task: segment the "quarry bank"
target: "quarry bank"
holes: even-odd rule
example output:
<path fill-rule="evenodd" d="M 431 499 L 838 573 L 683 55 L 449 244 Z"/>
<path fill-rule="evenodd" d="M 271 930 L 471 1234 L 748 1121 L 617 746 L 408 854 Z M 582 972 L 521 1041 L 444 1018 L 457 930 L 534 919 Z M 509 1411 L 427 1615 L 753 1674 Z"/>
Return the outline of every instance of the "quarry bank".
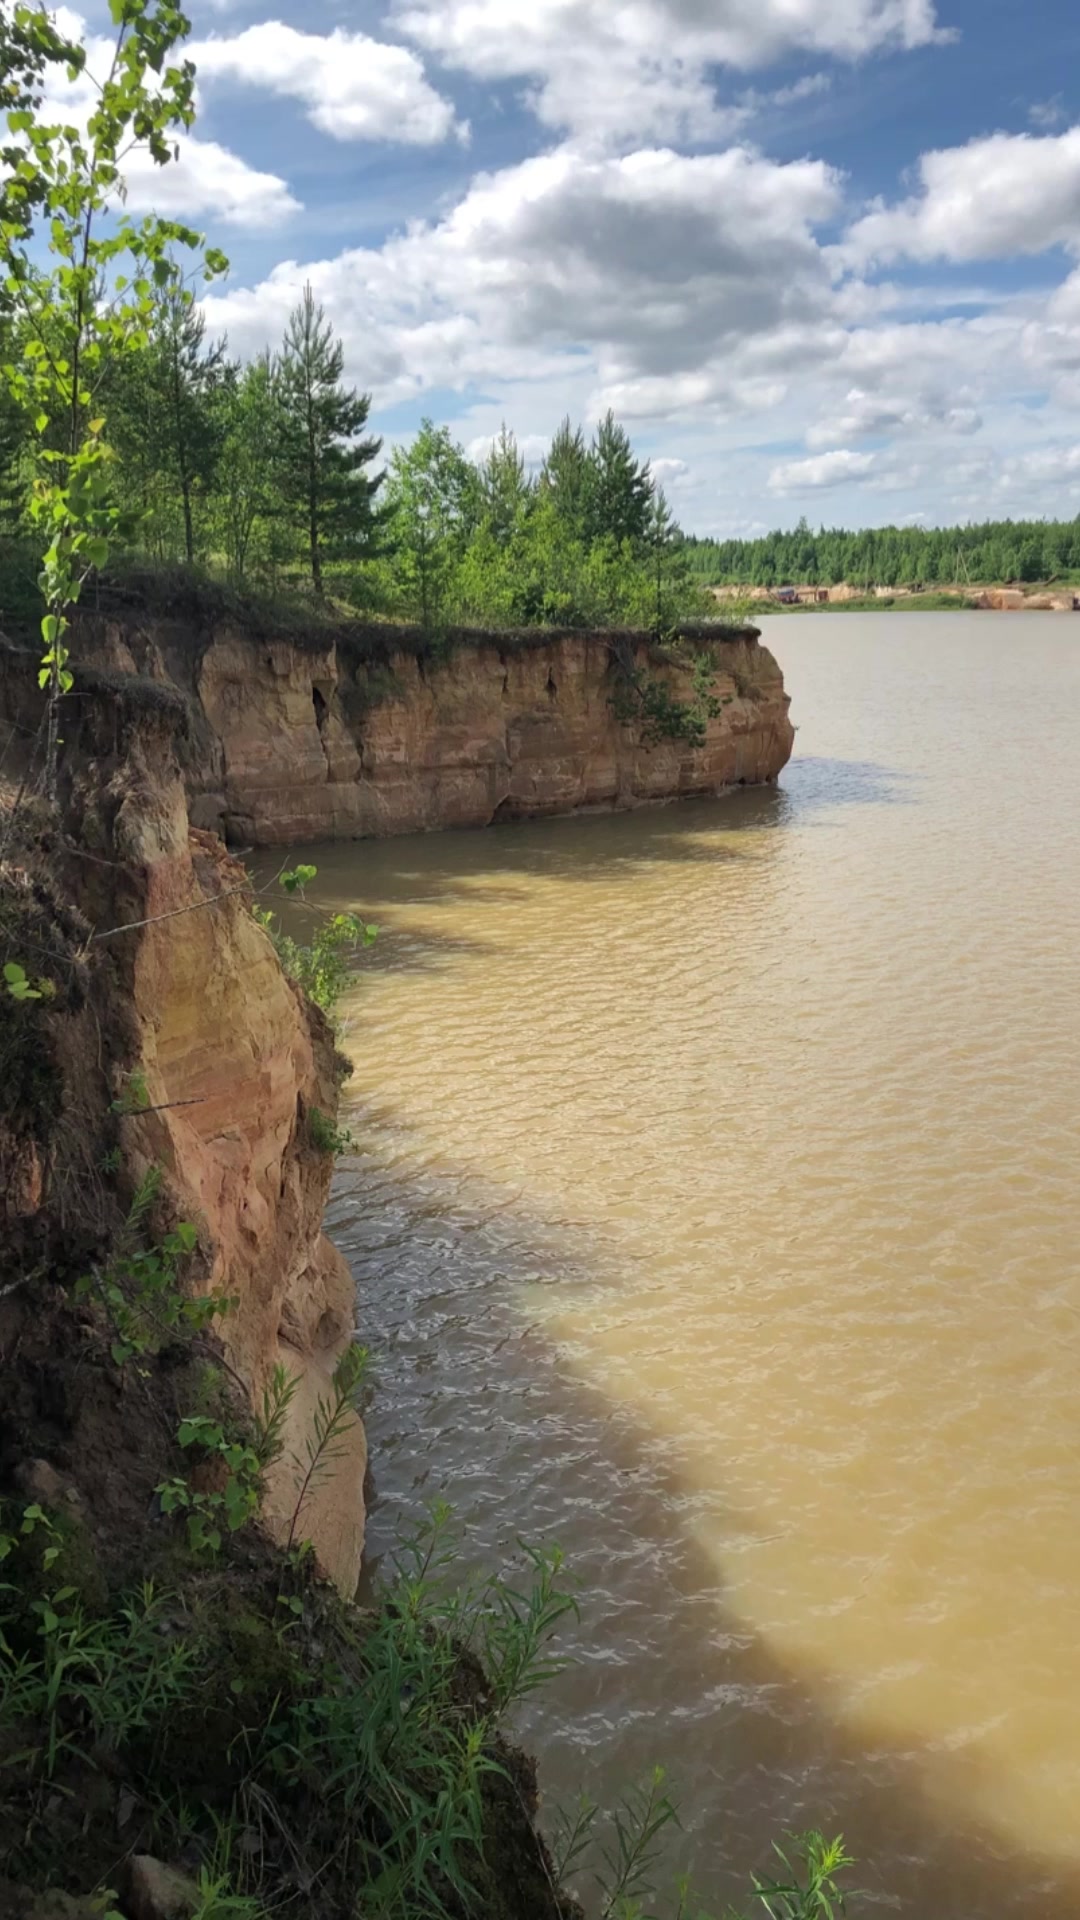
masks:
<path fill-rule="evenodd" d="M 774 781 L 791 755 L 794 737 L 780 668 L 754 628 L 702 622 L 659 648 L 645 633 L 450 631 L 435 644 L 417 629 L 351 622 L 339 628 L 277 633 L 231 619 L 127 613 L 119 617 L 88 615 L 78 626 L 79 658 L 105 675 L 133 675 L 183 695 L 188 717 L 178 749 L 193 823 L 238 845 L 275 846 L 319 839 L 376 837 L 605 808 L 625 808 Z M 680 709 L 696 715 L 694 726 L 679 728 Z"/>

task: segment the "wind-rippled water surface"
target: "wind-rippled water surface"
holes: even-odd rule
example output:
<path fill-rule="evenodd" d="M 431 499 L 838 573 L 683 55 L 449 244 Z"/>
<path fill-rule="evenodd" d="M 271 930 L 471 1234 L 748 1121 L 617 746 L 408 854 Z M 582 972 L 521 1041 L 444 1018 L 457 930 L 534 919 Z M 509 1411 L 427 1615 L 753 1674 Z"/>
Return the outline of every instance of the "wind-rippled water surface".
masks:
<path fill-rule="evenodd" d="M 800 733 L 781 788 L 657 810 L 315 850 L 320 902 L 359 905 L 385 929 L 351 998 L 349 1117 L 360 1144 L 337 1181 L 329 1226 L 352 1262 L 379 1379 L 370 1428 L 377 1496 L 369 1538 L 376 1556 L 428 1499 L 452 1500 L 477 1565 L 496 1561 L 518 1536 L 561 1543 L 584 1591 L 573 1667 L 538 1700 L 525 1725 L 549 1799 L 614 1795 L 657 1760 L 669 1768 L 686 1828 L 680 1854 L 716 1906 L 739 1892 L 777 1834 L 812 1823 L 845 1830 L 873 1908 L 944 1920 L 1080 1913 L 1080 1295 L 1076 1182 L 1080 1076 L 1080 622 L 1044 616 L 843 616 L 772 622 Z"/>

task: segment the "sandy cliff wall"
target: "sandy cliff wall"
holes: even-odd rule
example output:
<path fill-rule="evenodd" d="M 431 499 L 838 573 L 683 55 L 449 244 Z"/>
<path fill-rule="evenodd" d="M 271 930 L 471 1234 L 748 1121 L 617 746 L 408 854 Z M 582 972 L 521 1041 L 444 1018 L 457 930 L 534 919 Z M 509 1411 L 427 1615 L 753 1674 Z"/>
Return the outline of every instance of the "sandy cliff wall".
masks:
<path fill-rule="evenodd" d="M 47 1140 L 0 1125 L 0 1176 L 11 1162 L 0 1209 L 13 1235 L 38 1211 L 52 1209 L 62 1235 L 65 1191 L 81 1201 L 102 1183 L 101 1124 L 115 1126 L 129 1187 L 153 1163 L 164 1169 L 167 1214 L 199 1228 L 194 1286 L 233 1297 L 236 1309 L 217 1323 L 228 1359 L 256 1407 L 278 1361 L 298 1380 L 281 1462 L 270 1487 L 265 1515 L 273 1532 L 286 1533 L 295 1498 L 291 1455 L 304 1456 L 312 1415 L 354 1330 L 354 1289 L 346 1264 L 321 1231 L 332 1161 L 309 1144 L 311 1108 L 336 1114 L 338 1064 L 329 1027 L 287 978 L 245 901 L 245 874 L 216 836 L 191 829 L 177 747 L 189 717 L 178 695 L 143 685 L 88 686 L 65 728 L 64 832 L 45 831 L 59 896 L 77 902 L 80 925 L 71 960 L 47 953 L 38 964 L 57 979 L 57 1001 L 42 1009 L 43 1033 L 63 1064 L 59 1122 Z M 364 1436 L 357 1421 L 344 1456 L 305 1506 L 300 1533 L 312 1539 L 322 1566 L 346 1589 L 356 1584 L 363 1536 Z M 107 1111 L 133 1069 L 143 1076 L 148 1109 L 110 1122 Z M 30 872 L 30 894 L 43 888 Z"/>
<path fill-rule="evenodd" d="M 316 838 L 377 836 L 604 807 L 622 807 L 774 780 L 789 758 L 794 737 L 780 668 L 752 628 L 687 643 L 690 654 L 708 650 L 715 664 L 711 694 L 721 704 L 701 746 L 674 738 L 646 739 L 639 721 L 617 717 L 618 655 L 683 701 L 695 698 L 692 670 L 664 660 L 640 637 L 571 633 L 547 636 L 468 636 L 436 660 L 404 632 L 373 626 L 326 638 L 258 638 L 222 620 L 196 634 L 181 622 L 100 621 L 90 640 L 90 656 L 102 664 L 173 682 L 195 699 L 199 712 L 199 749 L 189 764 L 194 818 L 245 844 L 275 845 Z"/>

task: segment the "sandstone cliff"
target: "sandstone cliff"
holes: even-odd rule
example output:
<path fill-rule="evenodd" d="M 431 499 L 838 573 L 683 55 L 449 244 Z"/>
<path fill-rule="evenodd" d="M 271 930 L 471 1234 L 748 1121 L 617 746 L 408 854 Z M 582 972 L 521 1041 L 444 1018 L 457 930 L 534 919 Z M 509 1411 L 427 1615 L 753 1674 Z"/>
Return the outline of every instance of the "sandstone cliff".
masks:
<path fill-rule="evenodd" d="M 379 836 L 598 808 L 620 808 L 775 780 L 791 754 L 793 735 L 781 671 L 753 628 L 697 632 L 685 642 L 687 660 L 707 653 L 712 665 L 710 696 L 717 706 L 700 745 L 678 738 L 647 738 L 640 722 L 619 703 L 620 665 L 663 685 L 675 701 L 695 699 L 693 668 L 658 653 L 644 636 L 596 633 L 453 636 L 445 652 L 432 651 L 415 632 L 375 625 L 290 637 L 260 636 L 225 617 L 199 622 L 129 616 L 86 623 L 82 639 L 84 658 L 176 685 L 196 704 L 196 743 L 187 763 L 194 818 L 243 844 L 271 845 L 323 838 Z"/>
<path fill-rule="evenodd" d="M 277 1361 L 299 1382 L 264 1514 L 272 1533 L 285 1534 L 295 1502 L 293 1453 L 303 1458 L 315 1407 L 354 1329 L 354 1289 L 346 1264 L 321 1231 L 332 1161 L 309 1144 L 309 1112 L 336 1113 L 338 1065 L 330 1029 L 282 972 L 271 943 L 249 913 L 244 871 L 214 835 L 190 829 L 179 754 L 189 718 L 184 701 L 170 690 L 91 677 L 66 726 L 63 825 L 44 824 L 44 857 L 7 858 L 6 914 L 26 913 L 25 931 L 11 936 L 49 979 L 56 998 L 33 1011 L 40 1061 L 23 1063 L 50 1091 L 20 1102 L 10 1082 L 9 1041 L 17 1064 L 16 1008 L 5 1006 L 4 1056 L 10 1099 L 0 1102 L 0 1201 L 8 1243 L 44 1238 L 66 1259 L 75 1227 L 93 1251 L 86 1206 L 99 1203 L 103 1231 L 109 1206 L 101 1152 L 112 1128 L 122 1180 L 129 1190 L 149 1164 L 164 1169 L 167 1214 L 199 1228 L 195 1286 L 234 1298 L 236 1308 L 217 1323 L 227 1360 L 255 1406 Z M 356 1422 L 343 1457 L 304 1507 L 303 1527 L 324 1567 L 344 1590 L 356 1586 L 363 1535 L 364 1433 Z M 34 684 L 21 660 L 10 661 L 9 690 Z M 132 1074 L 138 1077 L 138 1099 L 124 1098 Z M 143 1110 L 114 1115 L 116 1099 Z"/>

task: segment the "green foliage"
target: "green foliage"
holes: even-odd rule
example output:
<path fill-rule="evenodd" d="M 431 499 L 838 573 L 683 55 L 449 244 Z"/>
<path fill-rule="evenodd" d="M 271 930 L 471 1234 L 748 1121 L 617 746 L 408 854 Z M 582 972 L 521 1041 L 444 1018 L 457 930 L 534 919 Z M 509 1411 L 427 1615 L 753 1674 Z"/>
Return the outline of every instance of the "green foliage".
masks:
<path fill-rule="evenodd" d="M 482 501 L 479 475 L 445 428 L 437 429 L 429 418 L 424 420 L 417 438 L 408 449 L 396 448 L 392 454 L 386 494 L 392 555 L 387 574 L 387 591 L 394 604 L 429 632 L 436 632 L 452 618 L 456 600 L 456 578 L 469 542 L 482 521 Z"/>
<path fill-rule="evenodd" d="M 817 1832 L 810 1832 L 796 1838 L 800 1858 L 796 1865 L 778 1845 L 774 1849 L 784 1871 L 780 1880 L 762 1880 L 754 1875 L 754 1888 L 757 1900 L 771 1920 L 832 1920 L 846 1909 L 837 1876 L 855 1863 L 847 1853 L 841 1835 L 830 1841 Z"/>
<path fill-rule="evenodd" d="M 318 1875 L 327 1912 L 356 1912 L 386 1920 L 462 1920 L 463 1914 L 505 1914 L 487 1854 L 493 1805 L 515 1794 L 499 1732 L 508 1711 L 551 1672 L 550 1636 L 576 1603 L 563 1584 L 559 1554 L 525 1548 L 526 1580 L 499 1575 L 462 1590 L 455 1580 L 459 1551 L 445 1507 L 403 1544 L 377 1606 L 362 1613 L 333 1603 L 314 1586 L 302 1555 L 289 1556 L 298 1590 L 272 1595 L 234 1564 L 217 1575 L 202 1570 L 187 1590 L 163 1596 L 149 1580 L 131 1597 L 90 1607 L 55 1579 L 55 1523 L 33 1506 L 9 1523 L 9 1534 L 45 1545 L 18 1585 L 0 1584 L 0 1751 L 7 1792 L 33 1796 L 52 1781 L 66 1794 L 88 1766 L 130 1786 L 140 1807 L 140 1843 L 171 1858 L 181 1843 L 199 1852 L 197 1913 L 204 1920 L 256 1920 L 295 1892 L 298 1868 Z M 650 1890 L 661 1868 L 664 1835 L 678 1823 L 663 1773 L 658 1770 L 605 1820 L 587 1800 L 562 1825 L 551 1852 L 557 1873 L 592 1882 L 598 1920 L 706 1920 L 685 1884 L 662 1909 Z M 844 1910 L 837 1880 L 850 1863 L 841 1843 L 811 1833 L 797 1843 L 795 1860 L 778 1850 L 779 1876 L 754 1880 L 755 1909 L 771 1920 L 833 1920 Z M 213 1462 L 229 1441 L 213 1421 L 190 1419 L 180 1440 Z M 268 1437 L 290 1383 L 279 1376 L 251 1452 L 265 1465 Z M 229 1532 L 223 1509 L 209 1512 L 207 1530 Z"/>
<path fill-rule="evenodd" d="M 164 1514 L 185 1513 L 188 1539 L 192 1551 L 198 1554 L 217 1554 L 222 1546 L 222 1525 L 234 1534 L 254 1518 L 259 1510 L 263 1465 L 258 1449 L 212 1419 L 191 1414 L 182 1421 L 176 1438 L 182 1450 L 197 1449 L 204 1461 L 220 1468 L 220 1486 L 199 1486 L 185 1476 L 174 1476 L 156 1488 Z"/>
<path fill-rule="evenodd" d="M 282 570 L 293 552 L 294 540 L 282 511 L 277 466 L 281 442 L 282 389 L 280 359 L 267 351 L 243 368 L 229 368 L 223 398 L 223 444 L 211 506 L 212 522 L 230 580 L 239 585 L 256 575 L 275 590 Z"/>
<path fill-rule="evenodd" d="M 359 437 L 370 413 L 370 396 L 343 387 L 344 350 L 308 284 L 287 325 L 278 376 L 280 444 L 277 453 L 283 509 L 306 544 L 314 592 L 322 598 L 324 557 L 368 557 L 376 551 L 381 517 L 373 503 L 384 476 L 365 472 L 381 451 L 381 439 Z"/>
<path fill-rule="evenodd" d="M 130 1070 L 125 1076 L 122 1092 L 111 1104 L 111 1112 L 125 1116 L 145 1111 L 150 1107 L 150 1099 L 145 1072 L 139 1068 Z"/>
<path fill-rule="evenodd" d="M 197 1669 L 196 1648 L 188 1641 L 165 1633 L 165 1602 L 149 1582 L 132 1599 L 105 1618 L 88 1617 L 68 1587 L 21 1604 L 17 1593 L 0 1614 L 0 1732 L 4 1734 L 5 1766 L 18 1772 L 53 1780 L 61 1756 L 75 1755 L 89 1760 L 100 1742 L 114 1748 L 156 1724 L 193 1684 Z"/>
<path fill-rule="evenodd" d="M 232 1302 L 220 1296 L 189 1296 L 183 1291 L 182 1274 L 198 1244 L 197 1230 L 191 1223 L 180 1223 L 155 1244 L 141 1245 L 141 1229 L 160 1188 L 160 1169 L 151 1168 L 136 1193 L 111 1263 L 105 1269 L 95 1269 L 76 1284 L 76 1295 L 81 1298 L 95 1298 L 104 1309 L 112 1329 L 111 1356 L 118 1367 L 154 1354 L 171 1341 L 200 1333 L 231 1308 Z"/>
<path fill-rule="evenodd" d="M 627 542 L 636 549 L 645 543 L 653 507 L 653 487 L 648 464 L 636 461 L 627 433 L 610 409 L 597 428 L 590 450 L 584 500 L 586 534 L 594 541 L 610 539 L 618 545 Z"/>
<path fill-rule="evenodd" d="M 288 1553 L 301 1536 L 299 1532 L 301 1520 L 306 1504 L 318 1486 L 345 1452 L 348 1439 L 357 1422 L 368 1378 L 370 1355 L 366 1348 L 352 1342 L 346 1349 L 336 1367 L 330 1393 L 319 1397 L 302 1459 L 294 1455 L 292 1462 L 297 1480 L 297 1494 L 286 1545 Z"/>
<path fill-rule="evenodd" d="M 2 366 L 10 397 L 32 422 L 35 471 L 27 506 L 29 521 L 44 544 L 41 579 L 43 597 L 41 686 L 49 693 L 44 782 L 50 796 L 55 792 L 61 701 L 73 685 L 67 636 L 70 612 L 91 572 L 105 564 L 119 521 L 109 482 L 102 386 L 114 361 L 146 348 L 156 286 L 167 285 L 172 273 L 168 249 L 200 246 L 198 234 L 174 221 L 148 216 L 138 223 L 117 206 L 124 159 L 133 147 L 143 148 L 159 166 L 174 158 L 174 135 L 194 118 L 192 65 L 169 57 L 190 26 L 174 0 L 115 0 L 117 31 L 110 65 L 83 125 L 50 120 L 41 113 L 46 70 L 61 67 L 73 81 L 85 67 L 85 51 L 65 39 L 42 8 L 17 3 L 5 28 L 5 80 L 8 172 L 0 205 L 0 250 L 4 300 L 14 320 L 18 353 Z M 202 257 L 207 279 L 225 269 L 224 257 L 212 250 Z"/>
<path fill-rule="evenodd" d="M 20 1541 L 30 1539 L 40 1528 L 45 1532 L 47 1540 L 42 1557 L 42 1569 L 47 1572 L 53 1567 L 62 1550 L 59 1531 L 51 1518 L 37 1503 L 26 1505 L 16 1520 L 3 1521 L 0 1525 L 0 1564 L 8 1559 Z M 17 1529 L 14 1533 L 4 1530 L 12 1525 Z"/>
<path fill-rule="evenodd" d="M 715 665 L 708 652 L 693 656 L 691 664 L 675 647 L 670 647 L 673 664 L 685 667 L 692 664 L 693 697 L 688 701 L 677 698 L 667 682 L 634 665 L 628 650 L 615 653 L 616 685 L 611 700 L 612 709 L 621 724 L 637 727 L 642 744 L 651 745 L 666 739 L 682 740 L 694 747 L 704 746 L 709 721 L 719 716 L 723 704 L 712 691 L 715 679 Z"/>
<path fill-rule="evenodd" d="M 370 947 L 378 936 L 378 927 L 347 913 L 335 913 L 319 927 L 309 945 L 301 943 L 283 929 L 274 913 L 256 906 L 253 910 L 256 921 L 268 933 L 284 969 L 297 982 L 312 1001 L 331 1017 L 351 978 L 351 962 L 358 950 Z M 316 876 L 317 868 L 310 866 L 301 866 L 280 876 L 280 884 L 287 895 L 303 897 L 304 889 Z"/>
<path fill-rule="evenodd" d="M 7 962 L 3 968 L 3 976 L 7 992 L 11 998 L 23 1002 L 36 1001 L 44 997 L 45 983 L 41 982 L 35 987 L 22 966 L 15 962 Z"/>
<path fill-rule="evenodd" d="M 714 583 L 776 587 L 788 584 L 847 584 L 859 588 L 1007 582 L 1013 580 L 1033 583 L 1072 578 L 1080 567 L 1080 520 L 1067 521 L 988 522 L 947 528 L 895 527 L 855 530 L 820 528 L 815 534 L 803 519 L 794 530 L 777 530 L 754 540 L 686 540 L 687 555 L 696 576 Z"/>
<path fill-rule="evenodd" d="M 590 491 L 590 460 L 583 432 L 566 416 L 556 431 L 540 471 L 539 482 L 540 497 L 548 504 L 568 538 L 586 542 Z"/>
<path fill-rule="evenodd" d="M 697 1902 L 688 1879 L 678 1880 L 673 1898 L 658 1908 L 655 1887 L 662 1865 L 667 1831 L 679 1825 L 676 1807 L 668 1792 L 665 1770 L 657 1767 L 643 1784 L 631 1789 L 605 1822 L 597 1805 L 584 1796 L 571 1811 L 558 1813 L 551 1851 L 558 1882 L 589 1880 L 599 1890 L 599 1920 L 711 1920 Z M 796 1861 L 778 1846 L 773 1849 L 784 1870 L 780 1879 L 752 1876 L 754 1912 L 763 1912 L 771 1920 L 838 1920 L 847 1911 L 839 1878 L 853 1863 L 840 1837 L 830 1840 L 814 1830 L 793 1838 Z M 723 1920 L 749 1920 L 729 1909 Z"/>
<path fill-rule="evenodd" d="M 342 1127 L 318 1108 L 313 1107 L 308 1113 L 308 1132 L 311 1143 L 316 1151 L 335 1156 L 352 1151 L 355 1146 L 355 1137 L 349 1129 Z"/>
<path fill-rule="evenodd" d="M 283 1453 L 285 1423 L 299 1383 L 279 1363 L 263 1392 L 261 1415 L 250 1434 L 238 1431 L 234 1420 L 189 1412 L 180 1423 L 176 1440 L 181 1450 L 200 1455 L 198 1476 L 174 1475 L 156 1488 L 164 1514 L 184 1513 L 189 1545 L 194 1554 L 212 1556 L 221 1551 L 224 1530 L 235 1534 L 258 1515 L 266 1471 Z"/>
<path fill-rule="evenodd" d="M 144 545 L 164 556 L 178 542 L 189 565 L 204 546 L 209 527 L 207 505 L 215 490 L 225 437 L 227 389 L 234 370 L 226 363 L 223 343 L 206 344 L 206 324 L 178 266 L 170 262 L 168 280 L 152 289 L 152 306 L 145 348 L 111 362 L 104 387 L 112 444 L 117 457 L 113 483 L 117 499 L 130 509 L 133 528 Z"/>
<path fill-rule="evenodd" d="M 521 529 L 529 513 L 534 490 L 527 476 L 525 462 L 514 436 L 504 423 L 486 458 L 479 467 L 479 489 L 482 520 L 491 539 L 501 546 L 507 545 Z"/>

